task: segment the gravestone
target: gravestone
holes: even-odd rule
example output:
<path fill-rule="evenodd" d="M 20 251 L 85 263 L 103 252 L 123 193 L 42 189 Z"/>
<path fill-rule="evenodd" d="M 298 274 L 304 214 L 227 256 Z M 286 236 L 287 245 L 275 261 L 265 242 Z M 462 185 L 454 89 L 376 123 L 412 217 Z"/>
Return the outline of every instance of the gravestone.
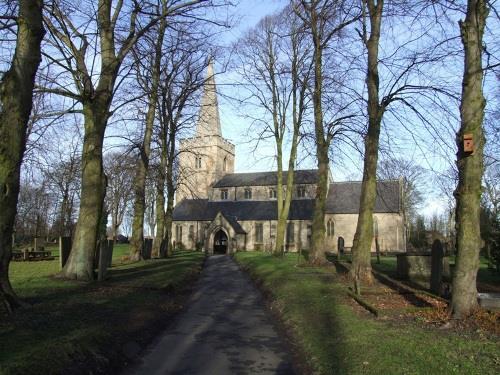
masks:
<path fill-rule="evenodd" d="M 145 238 L 144 240 L 143 253 L 142 255 L 145 260 L 151 259 L 151 255 L 153 242 L 153 239 Z"/>
<path fill-rule="evenodd" d="M 437 295 L 441 295 L 442 291 L 443 265 L 443 261 L 444 253 L 443 246 L 440 240 L 436 239 L 432 244 L 431 255 L 431 265 L 430 286 L 430 290 Z"/>
<path fill-rule="evenodd" d="M 34 240 L 34 250 L 37 251 L 42 251 L 44 250 L 45 242 L 45 238 L 41 237 L 35 237 Z"/>
<path fill-rule="evenodd" d="M 72 244 L 71 237 L 59 237 L 59 254 L 60 268 L 62 269 L 65 265 L 69 257 L 69 256 L 71 249 Z"/>
<path fill-rule="evenodd" d="M 110 268 L 112 263 L 113 244 L 113 240 L 100 240 L 98 255 L 99 253 L 98 262 L 98 280 L 100 281 L 104 280 L 107 274 L 108 268 Z"/>

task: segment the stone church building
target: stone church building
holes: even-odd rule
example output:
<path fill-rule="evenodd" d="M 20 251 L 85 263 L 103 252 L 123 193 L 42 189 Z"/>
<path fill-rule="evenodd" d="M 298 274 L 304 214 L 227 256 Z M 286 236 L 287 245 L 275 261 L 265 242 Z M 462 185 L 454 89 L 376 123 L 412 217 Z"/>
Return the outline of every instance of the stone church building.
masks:
<path fill-rule="evenodd" d="M 176 244 L 193 249 L 202 249 L 210 253 L 231 253 L 238 250 L 272 250 L 275 242 L 277 219 L 276 187 L 277 179 L 276 172 L 235 173 L 235 146 L 222 136 L 213 68 L 210 64 L 202 98 L 200 113 L 195 136 L 181 141 L 179 163 L 180 179 L 173 216 L 173 238 Z M 330 179 L 325 218 L 326 249 L 333 252 L 350 250 L 356 228 L 361 186 L 361 182 L 334 182 Z M 397 179 L 377 182 L 377 196 L 374 213 L 374 230 L 382 251 L 404 251 L 406 242 L 401 201 L 401 183 Z M 318 174 L 317 170 L 296 170 L 294 178 L 294 190 L 286 230 L 285 241 L 286 251 L 296 251 L 309 248 L 311 240 L 311 222 Z M 374 240 L 372 250 L 376 249 Z"/>

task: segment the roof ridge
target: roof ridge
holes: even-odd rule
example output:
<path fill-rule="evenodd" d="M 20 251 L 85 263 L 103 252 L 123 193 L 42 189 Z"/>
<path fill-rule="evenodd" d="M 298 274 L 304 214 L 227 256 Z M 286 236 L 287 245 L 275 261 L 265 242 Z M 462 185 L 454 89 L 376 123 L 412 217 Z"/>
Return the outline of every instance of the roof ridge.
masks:
<path fill-rule="evenodd" d="M 263 171 L 245 172 L 240 172 L 228 173 L 223 176 L 241 174 L 249 174 L 268 173 L 277 173 L 277 170 L 272 170 L 274 171 Z M 294 170 L 294 172 L 301 172 L 318 171 L 318 169 L 301 169 L 297 170 Z M 288 170 L 284 170 L 283 172 L 288 172 Z"/>

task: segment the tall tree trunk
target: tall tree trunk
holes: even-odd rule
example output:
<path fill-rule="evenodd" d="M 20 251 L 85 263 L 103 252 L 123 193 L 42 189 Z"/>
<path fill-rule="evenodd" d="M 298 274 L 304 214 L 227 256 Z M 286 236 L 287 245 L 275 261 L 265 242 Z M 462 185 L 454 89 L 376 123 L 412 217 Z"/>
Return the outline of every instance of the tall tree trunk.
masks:
<path fill-rule="evenodd" d="M 167 174 L 167 204 L 165 213 L 164 228 L 165 238 L 167 249 L 167 256 L 169 257 L 173 255 L 172 226 L 173 222 L 174 200 L 174 192 L 173 185 L 168 178 Z"/>
<path fill-rule="evenodd" d="M 314 66 L 314 84 L 313 97 L 314 123 L 316 146 L 316 155 L 318 162 L 318 178 L 312 224 L 311 245 L 309 262 L 313 264 L 321 264 L 326 262 L 325 251 L 325 228 L 324 221 L 326 201 L 328 190 L 329 168 L 329 160 L 328 155 L 329 143 L 325 138 L 323 124 L 322 97 L 323 80 L 322 71 L 322 57 L 323 49 L 321 37 L 321 30 L 318 30 L 319 23 L 318 18 L 318 14 L 313 6 L 311 9 L 311 29 L 313 37 L 314 50 L 313 54 Z"/>
<path fill-rule="evenodd" d="M 460 24 L 461 39 L 464 47 L 464 69 L 460 110 L 461 118 L 461 126 L 457 136 L 457 164 L 459 175 L 458 185 L 454 193 L 456 200 L 456 236 L 457 256 L 452 293 L 452 299 L 450 307 L 453 317 L 462 318 L 471 313 L 477 306 L 477 297 L 476 278 L 479 265 L 479 255 L 481 239 L 480 234 L 480 210 L 481 188 L 483 172 L 483 150 L 485 142 L 485 137 L 483 131 L 483 123 L 485 100 L 482 91 L 483 76 L 482 65 L 482 40 L 487 17 L 489 10 L 485 0 L 468 0 L 466 18 Z M 471 135 L 474 143 L 474 149 L 472 153 L 464 151 L 464 135 Z"/>
<path fill-rule="evenodd" d="M 67 278 L 88 281 L 94 279 L 94 258 L 100 236 L 104 199 L 106 191 L 106 179 L 103 168 L 102 151 L 105 128 L 108 120 L 108 114 L 111 97 L 103 95 L 104 98 L 93 103 L 84 103 L 85 136 L 83 144 L 82 161 L 82 184 L 79 215 L 74 237 L 71 253 L 61 273 Z"/>
<path fill-rule="evenodd" d="M 376 5 L 374 0 L 363 1 L 363 12 L 368 6 L 368 11 L 370 23 L 370 37 L 366 40 L 366 23 L 364 27 L 364 42 L 367 48 L 368 64 L 366 80 L 368 92 L 368 128 L 365 140 L 365 147 L 363 176 L 357 225 L 353 243 L 351 275 L 355 282 L 356 293 L 360 293 L 359 287 L 360 283 L 372 284 L 371 263 L 371 247 L 373 239 L 373 212 L 377 194 L 376 187 L 376 177 L 381 123 L 384 109 L 379 103 L 378 53 L 383 6 L 384 2 L 379 0 Z"/>
<path fill-rule="evenodd" d="M 136 173 L 134 181 L 134 194 L 135 198 L 131 242 L 130 240 L 131 260 L 142 260 L 142 255 L 144 240 L 144 225 L 145 203 L 145 186 L 151 148 L 151 141 L 156 112 L 160 77 L 161 61 L 166 24 L 166 18 L 164 17 L 160 21 L 158 36 L 155 47 L 155 56 L 152 69 L 151 84 L 148 107 L 145 121 L 146 123 L 144 137 L 139 159 L 136 168 Z M 167 11 L 166 3 L 164 1 L 163 6 L 163 15 L 165 16 Z"/>
<path fill-rule="evenodd" d="M 19 9 L 17 38 L 15 51 L 10 69 L 5 73 L 0 82 L 0 227 L 0 299 L 9 312 L 22 305 L 11 286 L 8 275 L 12 249 L 12 234 L 20 185 L 20 170 L 26 144 L 28 122 L 32 107 L 32 101 L 35 76 L 41 60 L 40 45 L 44 35 L 42 20 L 42 13 L 43 1 L 37 1 L 19 0 Z"/>
<path fill-rule="evenodd" d="M 167 162 L 164 137 L 163 133 L 162 131 L 161 148 L 161 153 L 160 170 L 157 176 L 156 187 L 156 232 L 153 244 L 152 252 L 155 256 L 160 257 L 161 255 L 161 246 L 164 241 L 165 237 L 165 188 L 164 190 L 165 182 L 165 171 Z"/>

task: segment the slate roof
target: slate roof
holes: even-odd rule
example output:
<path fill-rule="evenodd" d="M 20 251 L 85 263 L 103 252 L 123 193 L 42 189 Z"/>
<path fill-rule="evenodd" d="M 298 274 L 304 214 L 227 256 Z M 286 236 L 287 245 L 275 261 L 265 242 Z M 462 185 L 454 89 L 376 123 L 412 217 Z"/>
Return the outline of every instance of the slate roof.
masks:
<path fill-rule="evenodd" d="M 205 199 L 185 199 L 175 207 L 173 217 L 174 221 L 212 221 L 220 211 L 231 224 L 236 231 L 240 230 L 244 232 L 237 222 L 249 220 L 274 220 L 277 216 L 277 201 L 209 201 Z M 326 206 L 326 213 L 333 214 L 357 214 L 359 209 L 359 203 L 361 188 L 361 182 L 339 182 L 330 185 Z M 377 195 L 374 212 L 379 213 L 398 213 L 400 206 L 400 190 L 399 181 L 395 180 L 377 181 Z M 311 220 L 314 208 L 314 199 L 301 199 L 291 201 L 289 220 Z M 233 223 L 240 227 L 235 227 Z"/>
<path fill-rule="evenodd" d="M 228 221 L 232 218 L 237 221 L 254 220 L 272 220 L 277 218 L 277 201 L 209 201 L 206 199 L 185 199 L 178 204 L 174 209 L 173 218 L 176 221 L 210 221 L 214 219 L 218 212 L 221 212 Z M 289 220 L 309 220 L 312 216 L 314 204 L 314 199 L 305 199 L 303 200 L 295 200 L 291 202 Z"/>
<path fill-rule="evenodd" d="M 241 186 L 260 186 L 277 185 L 277 171 L 272 172 L 263 172 L 241 173 L 236 173 L 228 174 L 221 178 L 213 187 L 217 188 Z M 318 179 L 318 170 L 296 170 L 294 173 L 294 182 L 296 185 L 305 184 L 315 184 Z M 283 171 L 283 178 L 286 182 L 287 171 Z"/>
<path fill-rule="evenodd" d="M 326 212 L 334 214 L 357 214 L 359 211 L 359 203 L 361 192 L 361 182 L 338 182 L 330 185 L 326 206 Z M 377 181 L 377 197 L 375 203 L 374 212 L 379 213 L 389 213 L 394 212 L 396 213 L 400 211 L 400 186 L 398 180 Z"/>

